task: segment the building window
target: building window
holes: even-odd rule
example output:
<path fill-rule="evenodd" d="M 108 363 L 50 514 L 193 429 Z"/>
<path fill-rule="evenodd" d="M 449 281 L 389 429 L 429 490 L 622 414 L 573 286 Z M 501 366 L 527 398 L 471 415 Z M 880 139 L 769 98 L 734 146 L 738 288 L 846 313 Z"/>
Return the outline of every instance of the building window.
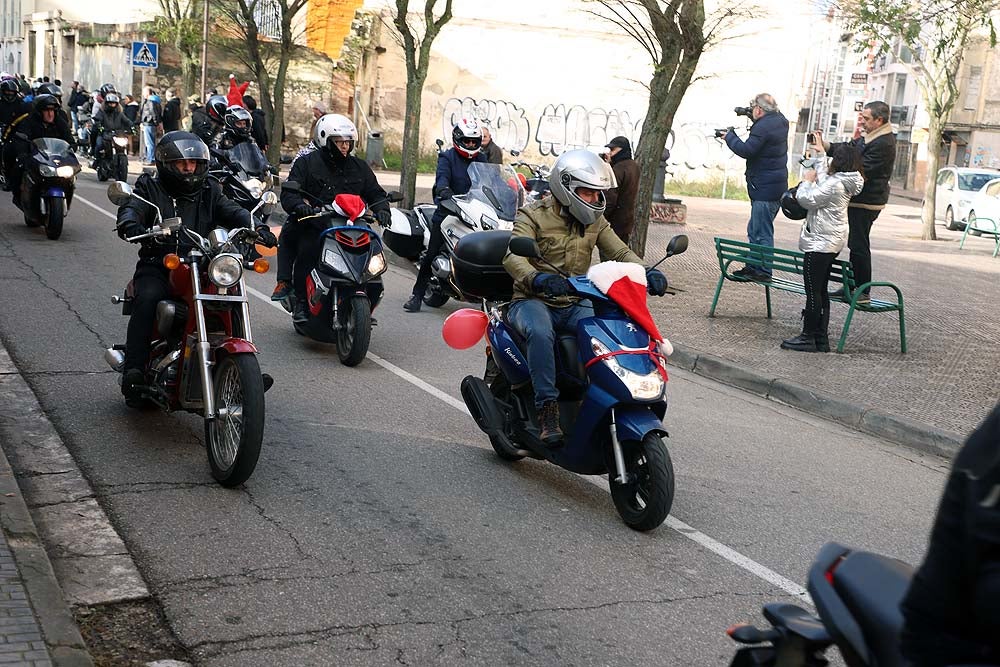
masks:
<path fill-rule="evenodd" d="M 973 110 L 977 109 L 982 82 L 982 66 L 970 66 L 964 106 L 964 110 Z"/>
<path fill-rule="evenodd" d="M 281 12 L 277 0 L 260 0 L 254 8 L 253 14 L 259 35 L 265 37 L 276 40 L 281 39 Z"/>

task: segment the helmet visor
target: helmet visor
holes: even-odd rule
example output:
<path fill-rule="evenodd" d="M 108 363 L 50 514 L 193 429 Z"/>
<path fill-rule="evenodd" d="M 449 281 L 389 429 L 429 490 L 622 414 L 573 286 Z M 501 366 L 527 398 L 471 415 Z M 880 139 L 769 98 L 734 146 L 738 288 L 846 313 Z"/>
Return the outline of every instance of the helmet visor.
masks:
<path fill-rule="evenodd" d="M 173 141 L 159 147 L 157 158 L 161 161 L 166 162 L 170 162 L 178 160 L 199 160 L 208 162 L 210 158 L 210 153 L 207 145 L 202 141 L 195 139 L 182 139 Z"/>

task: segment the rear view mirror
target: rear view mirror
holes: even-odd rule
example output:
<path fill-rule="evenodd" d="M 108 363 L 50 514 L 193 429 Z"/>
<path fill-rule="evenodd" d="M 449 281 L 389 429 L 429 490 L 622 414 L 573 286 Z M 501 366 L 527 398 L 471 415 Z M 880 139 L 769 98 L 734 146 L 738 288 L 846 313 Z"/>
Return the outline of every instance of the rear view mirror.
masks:
<path fill-rule="evenodd" d="M 390 203 L 397 203 L 403 201 L 403 196 L 401 192 L 396 191 L 392 191 L 387 194 L 387 198 Z"/>
<path fill-rule="evenodd" d="M 685 235 L 677 235 L 670 240 L 667 247 L 667 257 L 669 257 L 684 253 L 688 247 L 688 237 Z"/>
<path fill-rule="evenodd" d="M 117 206 L 122 206 L 129 200 L 132 194 L 132 189 L 127 182 L 121 181 L 116 181 L 109 185 L 107 193 L 108 199 Z"/>
<path fill-rule="evenodd" d="M 512 237 L 509 243 L 509 250 L 513 255 L 529 258 L 537 258 L 541 256 L 537 242 L 533 239 L 526 237 Z"/>
<path fill-rule="evenodd" d="M 444 146 L 444 142 L 442 139 L 438 138 L 435 142 L 439 149 Z"/>

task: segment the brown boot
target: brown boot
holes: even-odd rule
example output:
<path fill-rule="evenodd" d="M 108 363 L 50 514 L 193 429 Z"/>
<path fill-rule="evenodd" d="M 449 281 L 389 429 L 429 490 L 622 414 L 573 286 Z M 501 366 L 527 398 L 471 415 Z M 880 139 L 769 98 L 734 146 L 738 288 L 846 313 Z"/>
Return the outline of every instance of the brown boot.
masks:
<path fill-rule="evenodd" d="M 548 401 L 542 405 L 538 412 L 538 416 L 541 429 L 540 438 L 544 443 L 550 447 L 560 447 L 563 443 L 563 433 L 560 427 L 560 420 L 558 403 L 555 401 Z"/>

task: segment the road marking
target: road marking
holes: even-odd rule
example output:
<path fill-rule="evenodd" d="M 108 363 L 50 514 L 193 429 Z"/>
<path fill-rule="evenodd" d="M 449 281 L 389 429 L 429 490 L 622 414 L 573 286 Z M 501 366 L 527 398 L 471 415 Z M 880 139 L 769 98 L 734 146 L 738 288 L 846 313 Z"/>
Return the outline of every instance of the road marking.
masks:
<path fill-rule="evenodd" d="M 696 529 L 671 515 L 666 518 L 665 525 L 680 534 L 761 579 L 779 588 L 803 603 L 813 606 L 813 602 L 806 589 L 770 569 Z M 468 415 L 469 411 L 465 403 L 457 399 L 369 351 L 367 357 L 390 372 L 454 408 Z M 285 309 L 277 302 L 271 301 L 269 296 L 247 285 L 247 291 L 287 316 Z M 587 481 L 603 488 L 607 477 L 600 477 L 581 475 Z M 117 219 L 116 216 L 77 195 L 78 199 L 112 219 Z"/>

